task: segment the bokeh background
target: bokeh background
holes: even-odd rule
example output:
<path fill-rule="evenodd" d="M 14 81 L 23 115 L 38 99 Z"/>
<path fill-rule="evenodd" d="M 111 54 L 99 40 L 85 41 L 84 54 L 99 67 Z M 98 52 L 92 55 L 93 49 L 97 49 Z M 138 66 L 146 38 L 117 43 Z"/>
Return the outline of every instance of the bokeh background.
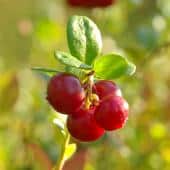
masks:
<path fill-rule="evenodd" d="M 74 14 L 81 15 L 86 15 L 95 21 L 101 30 L 103 38 L 103 53 L 112 52 L 123 54 L 136 64 L 137 70 L 135 76 L 114 80 L 120 85 L 125 97 L 129 102 L 131 109 L 128 122 L 125 128 L 111 133 L 107 133 L 103 138 L 96 142 L 88 144 L 84 143 L 78 143 L 78 149 L 74 156 L 66 163 L 65 170 L 170 170 L 170 64 L 170 0 L 117 0 L 117 3 L 107 8 L 96 8 L 92 9 L 84 8 L 74 8 L 69 6 L 65 0 L 17 0 L 13 1 L 5 0 L 0 0 L 0 170 L 45 170 L 50 169 L 58 157 L 61 148 L 61 136 L 51 121 L 55 112 L 50 108 L 45 99 L 47 81 L 43 76 L 31 70 L 31 67 L 40 66 L 55 68 L 60 67 L 59 63 L 54 59 L 53 54 L 54 50 L 68 51 L 66 36 L 66 24 L 69 16 Z"/>

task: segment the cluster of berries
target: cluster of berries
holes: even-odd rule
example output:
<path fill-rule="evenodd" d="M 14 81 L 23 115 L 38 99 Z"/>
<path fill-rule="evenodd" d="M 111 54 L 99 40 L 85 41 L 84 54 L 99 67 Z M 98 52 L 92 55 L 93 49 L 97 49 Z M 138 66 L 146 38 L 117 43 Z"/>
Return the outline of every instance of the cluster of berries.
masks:
<path fill-rule="evenodd" d="M 106 7 L 111 5 L 117 0 L 67 0 L 69 4 L 73 6 L 88 7 Z"/>
<path fill-rule="evenodd" d="M 67 126 L 68 130 L 73 137 L 81 141 L 85 141 L 87 142 L 96 140 L 100 138 L 105 132 L 105 130 L 109 131 L 118 129 L 123 127 L 125 123 L 128 118 L 128 104 L 125 99 L 124 100 L 122 96 L 119 87 L 115 83 L 111 81 L 103 80 L 98 81 L 92 85 L 91 91 L 91 95 L 95 96 L 96 100 L 86 107 L 87 101 L 86 99 L 88 94 L 85 87 L 81 83 L 78 78 L 70 74 L 66 73 L 61 73 L 52 77 L 48 85 L 47 95 L 47 99 L 53 108 L 59 112 L 68 115 Z"/>

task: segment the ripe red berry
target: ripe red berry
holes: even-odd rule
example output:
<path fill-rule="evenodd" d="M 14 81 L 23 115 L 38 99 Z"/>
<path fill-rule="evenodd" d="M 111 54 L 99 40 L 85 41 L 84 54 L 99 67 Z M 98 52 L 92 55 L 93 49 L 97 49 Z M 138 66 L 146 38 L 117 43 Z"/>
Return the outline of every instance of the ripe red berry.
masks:
<path fill-rule="evenodd" d="M 118 96 L 122 96 L 120 88 L 113 82 L 111 81 L 106 80 L 103 80 L 96 82 L 94 86 L 93 87 L 93 92 L 97 94 L 101 100 L 102 98 L 103 100 L 103 98 L 108 96 L 109 95 Z"/>
<path fill-rule="evenodd" d="M 111 5 L 117 0 L 67 0 L 70 5 L 74 6 L 89 7 L 106 7 Z"/>
<path fill-rule="evenodd" d="M 74 113 L 81 105 L 83 102 L 85 97 L 85 93 L 83 88 L 82 87 L 80 82 L 77 78 L 72 75 L 64 73 L 60 74 L 59 74 L 52 77 L 48 85 L 47 95 L 47 99 L 49 102 L 53 107 L 53 108 L 59 112 L 66 114 Z"/>
<path fill-rule="evenodd" d="M 106 7 L 111 5 L 116 1 L 114 0 L 94 0 L 94 4 L 96 4 L 96 6 L 101 7 Z"/>
<path fill-rule="evenodd" d="M 94 108 L 87 110 L 79 109 L 81 110 L 77 111 L 77 114 L 71 115 L 70 114 L 67 120 L 67 124 L 68 130 L 73 137 L 81 141 L 88 142 L 96 140 L 100 138 L 104 133 L 104 129 L 98 126 L 94 118 Z"/>
<path fill-rule="evenodd" d="M 128 110 L 129 112 L 128 103 L 122 97 L 118 96 L 108 96 L 102 101 L 101 102 L 97 107 L 95 111 L 94 116 L 97 122 L 100 126 L 106 130 L 115 130 L 123 127 L 126 122 L 128 118 Z"/>

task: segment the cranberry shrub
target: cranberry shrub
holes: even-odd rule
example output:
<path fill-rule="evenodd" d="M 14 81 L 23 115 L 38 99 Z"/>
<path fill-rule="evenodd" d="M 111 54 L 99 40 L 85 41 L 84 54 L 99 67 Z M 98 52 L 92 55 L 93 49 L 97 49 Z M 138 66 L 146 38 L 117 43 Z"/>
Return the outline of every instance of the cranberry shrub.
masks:
<path fill-rule="evenodd" d="M 84 16 L 71 16 L 67 25 L 67 37 L 70 54 L 65 52 L 57 51 L 54 54 L 56 59 L 64 66 L 65 70 L 56 70 L 41 68 L 34 68 L 34 69 L 48 74 L 50 72 L 50 76 L 47 91 L 47 99 L 50 105 L 60 114 L 68 115 L 65 123 L 55 119 L 55 123 L 59 128 L 63 135 L 65 140 L 61 157 L 56 165 L 54 169 L 59 170 L 62 168 L 64 161 L 69 157 L 65 154 L 70 150 L 70 157 L 74 152 L 77 146 L 74 144 L 69 144 L 69 138 L 70 134 L 74 138 L 82 142 L 90 142 L 99 139 L 102 135 L 108 131 L 113 131 L 122 128 L 125 124 L 128 118 L 129 108 L 127 101 L 125 100 L 121 91 L 117 84 L 113 81 L 122 76 L 132 75 L 135 71 L 135 65 L 128 61 L 126 57 L 114 53 L 102 54 L 102 39 L 100 31 L 94 22 Z"/>

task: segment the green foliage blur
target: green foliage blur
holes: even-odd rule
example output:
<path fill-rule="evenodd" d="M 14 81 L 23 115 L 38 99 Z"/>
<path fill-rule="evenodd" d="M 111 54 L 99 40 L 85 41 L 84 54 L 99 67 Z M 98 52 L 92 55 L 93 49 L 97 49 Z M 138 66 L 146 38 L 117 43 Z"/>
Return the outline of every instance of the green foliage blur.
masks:
<path fill-rule="evenodd" d="M 64 170 L 170 170 L 170 94 L 170 0 L 118 0 L 115 5 L 103 9 L 99 8 L 91 9 L 74 8 L 67 5 L 65 0 L 18 0 L 12 1 L 0 0 L 0 170 L 46 170 L 50 169 L 57 159 L 61 150 L 62 136 L 57 129 L 51 120 L 58 115 L 51 109 L 46 100 L 46 92 L 47 78 L 31 70 L 31 67 L 38 66 L 53 68 L 63 67 L 53 57 L 54 50 L 68 51 L 66 36 L 66 24 L 69 16 L 74 14 L 79 15 L 86 15 L 96 22 L 102 33 L 104 45 L 103 52 L 105 54 L 111 51 L 126 56 L 137 65 L 137 70 L 134 76 L 114 80 L 120 85 L 125 98 L 129 101 L 130 109 L 130 113 L 128 122 L 124 128 L 115 132 L 108 133 L 100 140 L 96 142 L 88 144 L 78 142 L 78 149 L 75 155 L 66 164 Z"/>

